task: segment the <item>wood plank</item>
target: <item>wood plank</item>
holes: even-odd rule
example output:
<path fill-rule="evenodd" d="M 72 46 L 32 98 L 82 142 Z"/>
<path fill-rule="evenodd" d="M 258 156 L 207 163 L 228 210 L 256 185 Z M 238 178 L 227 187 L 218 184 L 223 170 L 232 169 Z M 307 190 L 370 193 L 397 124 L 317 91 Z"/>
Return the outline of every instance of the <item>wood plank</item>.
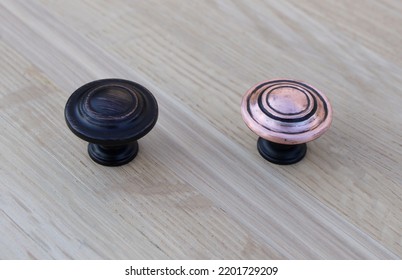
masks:
<path fill-rule="evenodd" d="M 363 39 L 355 41 L 351 30 L 337 27 L 336 18 L 323 20 L 321 10 L 331 9 L 320 6 L 312 14 L 313 4 L 262 2 L 189 2 L 167 1 L 159 5 L 149 1 L 134 6 L 124 1 L 107 1 L 31 2 L 4 1 L 1 11 L 1 51 L 5 65 L 11 66 L 12 71 L 1 71 L 1 119 L 2 135 L 1 156 L 2 212 L 7 222 L 0 228 L 7 240 L 14 240 L 10 233 L 16 231 L 15 240 L 22 240 L 14 250 L 6 249 L 1 257 L 38 258 L 398 258 L 402 255 L 401 218 L 402 119 L 400 112 L 401 97 L 397 90 L 401 84 L 401 65 L 389 50 L 393 45 L 370 47 L 370 31 L 357 24 Z M 154 130 L 140 144 L 140 153 L 133 163 L 121 168 L 105 168 L 91 162 L 85 153 L 85 144 L 73 136 L 64 125 L 63 106 L 70 93 L 84 82 L 103 77 L 119 77 L 139 81 L 154 92 L 161 107 L 160 118 Z M 261 159 L 254 148 L 256 137 L 243 125 L 239 112 L 240 95 L 252 84 L 262 79 L 283 75 L 299 77 L 323 88 L 333 103 L 335 114 L 333 127 L 324 137 L 309 145 L 308 155 L 302 163 L 290 167 L 274 166 Z M 370 14 L 370 8 L 363 8 L 359 13 Z M 58 220 L 64 213 L 66 218 L 62 226 Z M 340 11 L 348 8 L 331 3 Z M 383 4 L 381 12 L 390 13 Z"/>

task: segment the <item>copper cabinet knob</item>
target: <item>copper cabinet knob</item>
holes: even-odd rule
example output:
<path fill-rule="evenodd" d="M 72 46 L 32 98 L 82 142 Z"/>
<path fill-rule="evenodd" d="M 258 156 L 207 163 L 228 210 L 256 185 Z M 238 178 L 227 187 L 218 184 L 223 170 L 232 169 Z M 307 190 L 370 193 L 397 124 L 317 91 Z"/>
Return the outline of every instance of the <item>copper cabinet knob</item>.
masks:
<path fill-rule="evenodd" d="M 303 82 L 283 79 L 285 80 L 270 80 L 264 81 L 254 86 L 246 92 L 242 99 L 241 110 L 242 116 L 247 126 L 255 133 L 260 136 L 257 143 L 258 150 L 262 157 L 271 162 L 278 164 L 292 164 L 298 162 L 305 156 L 307 148 L 306 143 L 315 139 L 322 135 L 330 126 L 332 119 L 332 108 L 326 96 L 313 87 Z"/>
<path fill-rule="evenodd" d="M 108 166 L 117 166 L 125 164 L 134 159 L 138 152 L 138 145 L 137 140 L 147 134 L 154 126 L 157 120 L 158 114 L 158 104 L 152 93 L 142 86 L 136 83 L 130 81 L 118 79 L 105 79 L 91 82 L 80 87 L 71 95 L 66 104 L 65 109 L 65 117 L 67 125 L 74 134 L 88 142 L 88 152 L 91 159 L 100 164 Z"/>

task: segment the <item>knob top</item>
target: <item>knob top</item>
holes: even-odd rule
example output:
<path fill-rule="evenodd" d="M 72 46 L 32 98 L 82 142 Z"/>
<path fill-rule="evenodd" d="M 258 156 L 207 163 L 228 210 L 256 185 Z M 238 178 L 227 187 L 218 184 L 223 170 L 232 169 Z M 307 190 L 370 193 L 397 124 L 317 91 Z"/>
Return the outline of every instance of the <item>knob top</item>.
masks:
<path fill-rule="evenodd" d="M 303 82 L 291 80 L 267 80 L 256 85 L 247 91 L 243 97 L 241 108 L 243 118 L 248 127 L 254 132 L 261 137 L 272 142 L 291 145 L 295 144 L 299 144 L 311 141 L 322 135 L 330 126 L 332 119 L 332 108 L 327 98 L 319 91 L 313 87 Z"/>
<path fill-rule="evenodd" d="M 153 95 L 144 87 L 131 81 L 116 79 L 104 79 L 91 82 L 80 87 L 72 94 L 67 102 L 65 109 L 65 116 L 67 124 L 72 131 L 79 137 L 89 142 L 104 145 L 118 145 L 130 143 L 140 138 L 149 132 L 155 124 L 158 116 L 158 105 Z"/>
<path fill-rule="evenodd" d="M 84 110 L 87 115 L 95 119 L 97 118 L 101 119 L 114 120 L 124 119 L 125 118 L 135 111 L 138 104 L 138 101 L 135 93 L 129 88 L 122 85 L 107 84 L 95 87 L 87 93 L 83 101 L 84 103 Z"/>

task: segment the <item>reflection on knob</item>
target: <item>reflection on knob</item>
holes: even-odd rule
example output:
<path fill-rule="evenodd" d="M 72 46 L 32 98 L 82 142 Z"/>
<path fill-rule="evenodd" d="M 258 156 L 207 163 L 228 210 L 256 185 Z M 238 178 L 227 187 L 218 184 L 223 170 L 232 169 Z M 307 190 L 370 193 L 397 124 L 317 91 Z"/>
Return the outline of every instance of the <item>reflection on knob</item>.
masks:
<path fill-rule="evenodd" d="M 247 126 L 255 133 L 260 136 L 257 143 L 258 150 L 262 157 L 273 163 L 280 164 L 292 164 L 298 162 L 305 156 L 307 148 L 306 143 L 315 139 L 322 135 L 329 127 L 332 121 L 332 108 L 326 96 L 313 87 L 303 82 L 283 79 L 284 80 L 270 80 L 262 82 L 254 86 L 246 92 L 242 99 L 241 110 L 242 116 Z"/>
<path fill-rule="evenodd" d="M 125 164 L 134 159 L 138 152 L 138 145 L 137 140 L 147 134 L 154 126 L 157 120 L 158 114 L 158 104 L 152 93 L 142 86 L 136 83 L 130 81 L 118 79 L 104 79 L 91 82 L 82 86 L 73 93 L 68 100 L 65 107 L 65 117 L 67 125 L 74 134 L 88 142 L 88 152 L 91 158 L 97 163 L 108 166 L 117 166 Z"/>

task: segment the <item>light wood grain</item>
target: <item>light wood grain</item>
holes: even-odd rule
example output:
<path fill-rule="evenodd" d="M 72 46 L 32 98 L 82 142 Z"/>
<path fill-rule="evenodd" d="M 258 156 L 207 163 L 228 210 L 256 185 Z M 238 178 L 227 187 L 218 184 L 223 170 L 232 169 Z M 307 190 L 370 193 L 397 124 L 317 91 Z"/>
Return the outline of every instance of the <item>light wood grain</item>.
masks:
<path fill-rule="evenodd" d="M 268 259 L 393 259 L 402 257 L 402 56 L 400 50 L 402 39 L 402 4 L 398 1 L 166 1 L 23 1 L 1 0 L 0 6 L 0 258 L 115 259 L 213 258 Z M 88 81 L 109 77 L 125 78 L 141 83 L 154 93 L 160 105 L 160 117 L 153 131 L 140 141 L 140 153 L 132 163 L 118 168 L 108 168 L 93 163 L 86 153 L 86 143 L 75 137 L 66 127 L 63 114 L 65 101 L 75 89 Z M 323 91 L 331 100 L 334 111 L 333 125 L 325 135 L 309 144 L 308 154 L 302 162 L 291 166 L 277 166 L 264 161 L 256 150 L 256 137 L 242 122 L 239 109 L 242 94 L 257 81 L 278 77 L 287 77 L 307 81 Z"/>

